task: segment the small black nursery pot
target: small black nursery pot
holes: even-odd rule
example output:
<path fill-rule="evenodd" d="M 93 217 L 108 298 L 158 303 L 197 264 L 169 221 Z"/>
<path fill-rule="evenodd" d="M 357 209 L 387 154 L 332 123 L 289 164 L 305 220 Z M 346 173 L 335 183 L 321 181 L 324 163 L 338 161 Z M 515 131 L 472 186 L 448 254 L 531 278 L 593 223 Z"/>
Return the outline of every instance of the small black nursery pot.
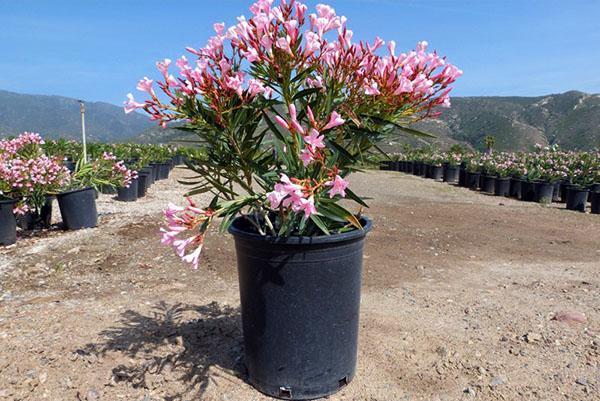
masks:
<path fill-rule="evenodd" d="M 12 199 L 0 199 L 0 245 L 5 246 L 14 244 L 16 241 L 16 219 L 13 210 L 17 201 Z"/>
<path fill-rule="evenodd" d="M 98 215 L 96 205 L 96 191 L 92 188 L 84 188 L 64 192 L 57 195 L 57 198 L 64 226 L 68 230 L 77 230 L 85 228 L 92 228 L 97 226 Z"/>
<path fill-rule="evenodd" d="M 118 201 L 129 202 L 135 202 L 138 198 L 138 179 L 133 179 L 128 187 L 122 187 L 118 188 L 117 193 L 118 191 L 117 199 Z"/>

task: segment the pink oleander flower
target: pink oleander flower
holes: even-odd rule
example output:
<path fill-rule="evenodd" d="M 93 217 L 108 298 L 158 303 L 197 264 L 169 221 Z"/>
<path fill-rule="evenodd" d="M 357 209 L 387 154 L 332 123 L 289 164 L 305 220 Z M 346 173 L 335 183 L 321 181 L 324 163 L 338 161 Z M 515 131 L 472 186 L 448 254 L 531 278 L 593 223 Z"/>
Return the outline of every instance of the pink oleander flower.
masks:
<path fill-rule="evenodd" d="M 321 135 L 316 129 L 312 128 L 309 132 L 309 134 L 305 136 L 304 137 L 304 142 L 308 145 L 313 149 L 325 148 L 324 139 L 324 135 Z"/>
<path fill-rule="evenodd" d="M 141 91 L 146 92 L 149 94 L 154 97 L 155 96 L 153 88 L 152 89 L 153 80 L 151 80 L 146 77 L 145 77 L 139 81 L 137 87 L 137 89 Z"/>
<path fill-rule="evenodd" d="M 330 199 L 337 195 L 343 197 L 347 196 L 345 191 L 349 184 L 348 182 L 338 175 L 336 175 L 333 181 L 329 181 L 325 183 L 325 185 L 331 187 L 329 193 Z"/>
<path fill-rule="evenodd" d="M 322 129 L 325 130 L 329 130 L 344 124 L 346 122 L 345 121 L 337 112 L 333 111 L 330 117 L 330 119 L 326 126 Z"/>
<path fill-rule="evenodd" d="M 301 150 L 300 158 L 303 163 L 304 167 L 308 166 L 315 160 L 315 156 L 312 149 L 309 147 L 306 148 Z"/>
<path fill-rule="evenodd" d="M 132 94 L 130 92 L 127 96 L 128 100 L 124 103 L 124 109 L 126 114 L 128 114 L 138 109 L 144 108 L 145 104 L 143 103 L 136 102 Z"/>
<path fill-rule="evenodd" d="M 205 232 L 214 215 L 213 211 L 199 209 L 189 197 L 187 207 L 182 207 L 169 203 L 168 208 L 163 211 L 167 224 L 166 228 L 161 228 L 161 244 L 172 246 L 176 254 L 186 263 L 191 264 L 193 269 L 197 269 L 204 240 Z"/>

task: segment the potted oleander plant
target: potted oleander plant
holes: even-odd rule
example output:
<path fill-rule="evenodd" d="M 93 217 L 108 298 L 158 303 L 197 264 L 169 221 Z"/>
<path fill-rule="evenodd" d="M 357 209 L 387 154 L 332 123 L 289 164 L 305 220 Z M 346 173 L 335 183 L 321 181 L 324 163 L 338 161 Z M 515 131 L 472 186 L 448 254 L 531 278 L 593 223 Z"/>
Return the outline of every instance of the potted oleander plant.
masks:
<path fill-rule="evenodd" d="M 57 198 L 63 222 L 64 228 L 68 230 L 76 230 L 96 227 L 98 222 L 98 216 L 96 202 L 97 195 L 101 188 L 113 187 L 117 188 L 127 185 L 135 176 L 135 172 L 127 168 L 123 161 L 118 161 L 112 153 L 104 151 L 101 156 L 87 163 L 80 159 L 76 165 L 75 171 L 71 175 L 69 182 L 63 186 L 62 191 L 57 194 Z"/>
<path fill-rule="evenodd" d="M 513 162 L 514 155 L 503 152 L 501 153 L 497 153 L 493 155 L 494 160 L 493 169 L 495 176 L 494 196 L 510 196 L 511 173 L 514 171 Z"/>
<path fill-rule="evenodd" d="M 10 183 L 12 198 L 19 198 L 16 209 L 18 225 L 24 230 L 49 227 L 52 213 L 52 198 L 69 179 L 69 171 L 63 164 L 62 158 L 57 156 L 50 157 L 43 151 L 45 143 L 39 134 L 25 132 L 15 139 L 3 141 L 1 152 L 2 156 L 5 183 Z"/>
<path fill-rule="evenodd" d="M 207 229 L 220 218 L 220 229 L 229 231 L 234 237 L 238 263 L 244 343 L 249 382 L 265 394 L 288 399 L 312 399 L 332 394 L 351 381 L 355 373 L 363 243 L 373 223 L 360 211 L 368 205 L 351 189 L 348 177 L 380 142 L 401 131 L 413 133 L 407 124 L 436 115 L 441 107 L 449 106 L 449 87 L 462 72 L 434 52 L 427 52 L 427 42 L 420 42 L 414 51 L 397 53 L 393 42 L 356 43 L 344 17 L 338 16 L 332 7 L 320 4 L 313 14 L 299 1 L 259 1 L 252 5 L 250 18 L 239 17 L 236 25 L 215 24 L 216 35 L 201 49 L 188 48 L 189 54 L 173 63 L 167 59 L 157 63 L 161 80 L 142 79 L 136 87 L 148 96 L 140 103 L 130 93 L 124 107 L 127 113 L 141 108 L 163 127 L 172 122 L 183 123 L 182 129 L 195 133 L 203 143 L 206 158 L 186 161 L 195 176 L 190 178 L 189 203 L 182 208 L 171 204 L 165 213 L 168 224 L 163 230 L 163 243 L 173 246 L 182 259 L 197 268 Z M 201 193 L 212 194 L 212 201 L 201 207 L 190 197 Z M 358 209 L 352 212 L 344 199 L 356 202 Z"/>
<path fill-rule="evenodd" d="M 589 187 L 593 182 L 595 177 L 594 170 L 594 156 L 589 153 L 583 153 L 579 154 L 571 153 L 568 163 L 569 167 L 568 177 L 571 184 L 567 187 L 566 196 L 566 208 L 569 210 L 585 212 L 588 199 L 590 192 Z"/>
<path fill-rule="evenodd" d="M 137 198 L 142 198 L 146 196 L 147 191 L 152 183 L 154 182 L 153 169 L 150 164 L 152 158 L 146 148 L 147 147 L 130 145 L 130 153 L 132 157 L 132 162 L 129 168 L 137 173 L 137 178 L 134 180 L 137 181 Z M 177 153 L 178 157 L 181 153 Z"/>
<path fill-rule="evenodd" d="M 459 181 L 460 167 L 463 161 L 463 155 L 461 150 L 455 148 L 443 154 L 443 181 L 451 183 L 457 182 Z"/>
<path fill-rule="evenodd" d="M 465 168 L 466 170 L 465 182 L 465 186 L 473 190 L 477 190 L 480 185 L 481 172 L 483 168 L 483 163 L 481 154 L 473 154 L 468 157 Z"/>

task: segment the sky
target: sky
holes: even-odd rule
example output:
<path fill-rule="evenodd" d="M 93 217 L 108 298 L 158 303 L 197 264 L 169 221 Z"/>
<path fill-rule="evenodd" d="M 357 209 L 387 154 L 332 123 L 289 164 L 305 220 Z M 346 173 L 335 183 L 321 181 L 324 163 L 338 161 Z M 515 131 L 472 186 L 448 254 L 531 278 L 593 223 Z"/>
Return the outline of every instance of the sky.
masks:
<path fill-rule="evenodd" d="M 376 36 L 397 42 L 397 50 L 410 51 L 418 41 L 425 40 L 435 49 L 464 71 L 453 92 L 457 96 L 536 96 L 573 90 L 600 93 L 600 0 L 588 0 L 322 0 L 305 2 L 312 9 L 319 1 L 333 6 L 339 15 L 346 15 L 356 39 L 372 41 Z M 165 58 L 175 59 L 185 53 L 185 46 L 202 47 L 213 33 L 213 22 L 225 22 L 228 26 L 234 24 L 237 16 L 249 13 L 250 0 L 51 0 L 0 0 L 0 89 L 23 93 L 56 95 L 121 104 L 128 92 L 135 92 L 136 81 L 145 76 L 156 77 L 155 61 Z"/>

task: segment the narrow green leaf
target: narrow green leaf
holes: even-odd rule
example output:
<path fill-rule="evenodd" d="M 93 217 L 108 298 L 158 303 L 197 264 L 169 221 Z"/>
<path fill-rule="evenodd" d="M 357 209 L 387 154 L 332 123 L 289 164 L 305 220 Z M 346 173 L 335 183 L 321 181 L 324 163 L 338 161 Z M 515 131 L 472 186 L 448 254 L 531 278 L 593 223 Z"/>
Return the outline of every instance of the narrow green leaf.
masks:
<path fill-rule="evenodd" d="M 317 227 L 326 235 L 330 235 L 330 233 L 326 226 L 319 216 L 313 214 L 309 216 L 311 217 L 310 218 Z"/>

